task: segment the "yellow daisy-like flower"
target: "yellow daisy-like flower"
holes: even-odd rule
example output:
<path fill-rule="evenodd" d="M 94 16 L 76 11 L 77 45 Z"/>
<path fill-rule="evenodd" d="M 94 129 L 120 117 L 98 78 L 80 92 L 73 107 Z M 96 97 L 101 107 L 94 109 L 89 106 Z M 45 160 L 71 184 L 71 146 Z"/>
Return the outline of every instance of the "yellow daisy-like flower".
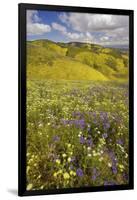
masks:
<path fill-rule="evenodd" d="M 71 158 L 69 156 L 67 160 L 69 161 L 67 162 L 71 162 Z"/>
<path fill-rule="evenodd" d="M 71 147 L 71 144 L 69 142 L 67 146 L 70 147 Z"/>
<path fill-rule="evenodd" d="M 128 158 L 128 154 L 126 152 L 125 157 L 126 158 Z"/>
<path fill-rule="evenodd" d="M 62 153 L 62 157 L 66 158 L 64 157 L 68 156 L 64 153 L 63 155 Z"/>
<path fill-rule="evenodd" d="M 103 161 L 103 157 L 100 157 L 99 160 L 100 162 Z"/>
<path fill-rule="evenodd" d="M 90 149 L 91 151 L 91 147 L 87 147 L 88 152 Z"/>
<path fill-rule="evenodd" d="M 70 175 L 75 176 L 76 176 L 76 171 L 75 173 L 72 169 L 70 172 Z"/>
<path fill-rule="evenodd" d="M 108 165 L 108 167 L 112 167 L 112 163 L 109 162 Z"/>
<path fill-rule="evenodd" d="M 119 164 L 119 168 L 122 169 L 124 169 L 124 166 L 121 164 Z"/>
<path fill-rule="evenodd" d="M 59 169 L 58 174 L 60 174 L 64 171 L 60 170 Z"/>
<path fill-rule="evenodd" d="M 57 177 L 57 173 L 56 172 L 52 175 L 55 177 Z"/>
<path fill-rule="evenodd" d="M 65 180 L 66 179 L 69 179 L 70 177 L 69 173 L 65 172 L 63 176 Z"/>
<path fill-rule="evenodd" d="M 56 159 L 56 163 L 59 164 L 60 164 L 60 160 L 58 159 Z"/>
<path fill-rule="evenodd" d="M 27 190 L 31 190 L 33 186 L 34 185 L 30 183 L 30 184 L 27 185 Z"/>

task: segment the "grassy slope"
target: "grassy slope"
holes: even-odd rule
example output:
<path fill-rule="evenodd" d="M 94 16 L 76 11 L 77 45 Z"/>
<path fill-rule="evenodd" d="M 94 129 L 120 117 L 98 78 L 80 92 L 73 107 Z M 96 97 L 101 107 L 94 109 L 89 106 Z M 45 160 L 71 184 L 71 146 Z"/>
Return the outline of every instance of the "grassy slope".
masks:
<path fill-rule="evenodd" d="M 36 65 L 28 65 L 28 74 L 29 78 L 34 79 L 59 79 L 78 80 L 109 80 L 104 75 L 94 69 L 91 68 L 87 65 L 77 61 L 72 60 L 65 58 L 60 58 L 62 59 L 57 59 L 54 61 L 52 66 L 46 64 Z"/>
<path fill-rule="evenodd" d="M 28 69 L 27 74 L 29 78 L 34 79 L 52 79 L 85 80 L 103 80 L 126 79 L 128 74 L 128 67 L 125 67 L 125 63 L 128 63 L 128 55 L 122 54 L 117 50 L 112 49 L 108 48 L 104 48 L 101 46 L 92 44 L 74 43 L 63 44 L 61 43 L 55 43 L 51 41 L 47 40 L 38 40 L 36 41 L 32 41 L 27 43 L 27 52 L 28 58 L 27 56 Z"/>

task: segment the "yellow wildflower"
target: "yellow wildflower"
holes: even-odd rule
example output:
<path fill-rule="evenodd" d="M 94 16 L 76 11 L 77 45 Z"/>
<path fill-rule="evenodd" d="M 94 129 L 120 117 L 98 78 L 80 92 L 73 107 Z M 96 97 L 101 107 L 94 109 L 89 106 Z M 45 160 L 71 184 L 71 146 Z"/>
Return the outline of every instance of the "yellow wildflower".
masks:
<path fill-rule="evenodd" d="M 64 153 L 63 155 L 62 153 L 62 157 L 66 158 L 64 157 L 68 156 Z"/>
<path fill-rule="evenodd" d="M 30 184 L 27 185 L 27 190 L 31 190 L 33 186 L 34 185 L 30 183 Z"/>
<path fill-rule="evenodd" d="M 55 177 L 57 177 L 57 173 L 56 172 L 52 175 Z"/>
<path fill-rule="evenodd" d="M 66 179 L 69 179 L 70 177 L 69 173 L 65 172 L 63 176 L 65 180 Z"/>
<path fill-rule="evenodd" d="M 75 176 L 76 176 L 76 171 L 75 173 L 72 169 L 70 172 L 70 175 Z"/>
<path fill-rule="evenodd" d="M 71 147 L 71 144 L 69 142 L 67 146 L 70 147 Z"/>
<path fill-rule="evenodd" d="M 56 159 L 56 163 L 59 164 L 60 164 L 60 160 L 58 159 Z"/>
<path fill-rule="evenodd" d="M 112 165 L 109 161 L 108 166 L 108 167 L 112 167 Z"/>
<path fill-rule="evenodd" d="M 69 156 L 67 160 L 69 161 L 67 162 L 71 162 L 71 158 Z"/>

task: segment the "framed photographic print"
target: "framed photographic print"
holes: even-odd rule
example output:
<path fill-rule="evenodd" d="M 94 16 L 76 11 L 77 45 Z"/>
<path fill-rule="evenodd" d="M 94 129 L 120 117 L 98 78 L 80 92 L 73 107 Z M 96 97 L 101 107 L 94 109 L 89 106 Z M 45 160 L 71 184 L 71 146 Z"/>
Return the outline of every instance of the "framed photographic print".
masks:
<path fill-rule="evenodd" d="M 133 139 L 133 46 L 133 10 L 128 10 L 78 7 L 32 4 L 19 4 L 19 187 L 19 196 L 64 193 L 101 191 L 133 189 L 133 148 L 134 144 Z"/>

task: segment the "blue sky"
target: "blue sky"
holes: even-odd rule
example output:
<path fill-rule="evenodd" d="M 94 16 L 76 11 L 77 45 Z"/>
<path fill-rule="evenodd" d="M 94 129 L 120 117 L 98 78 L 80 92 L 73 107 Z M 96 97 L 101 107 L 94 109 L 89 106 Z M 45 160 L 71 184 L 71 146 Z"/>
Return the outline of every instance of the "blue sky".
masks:
<path fill-rule="evenodd" d="M 45 38 L 50 40 L 57 41 L 55 42 L 60 41 L 64 41 L 64 43 L 66 39 L 65 37 L 60 35 L 57 30 L 52 29 L 54 30 L 48 32 L 48 31 L 41 34 L 37 34 L 37 32 L 34 32 L 34 34 L 27 34 L 27 39 L 30 40 L 41 39 L 45 39 Z M 53 13 L 46 11 L 37 11 L 37 16 L 41 19 L 38 22 L 41 24 L 45 24 L 50 25 L 55 21 L 59 23 L 59 19 L 58 18 L 59 13 L 57 12 L 51 12 Z M 33 13 L 32 18 L 33 23 L 35 23 L 35 19 L 33 19 L 34 14 Z"/>
<path fill-rule="evenodd" d="M 87 42 L 100 44 L 105 45 L 128 45 L 129 41 L 128 35 L 129 29 L 129 20 L 128 16 L 98 14 L 76 13 L 68 12 L 43 11 L 33 10 L 27 10 L 27 40 L 48 39 L 57 42 L 68 42 L 72 41 Z"/>

